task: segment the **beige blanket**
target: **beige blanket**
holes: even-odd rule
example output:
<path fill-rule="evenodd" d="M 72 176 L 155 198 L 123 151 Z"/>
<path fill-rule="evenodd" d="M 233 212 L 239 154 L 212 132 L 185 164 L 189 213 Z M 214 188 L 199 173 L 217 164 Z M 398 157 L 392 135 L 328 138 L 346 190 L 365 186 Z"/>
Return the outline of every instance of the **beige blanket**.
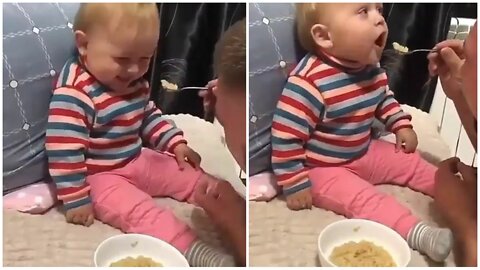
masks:
<path fill-rule="evenodd" d="M 15 212 L 10 210 L 4 211 L 3 222 L 4 231 L 3 260 L 4 266 L 93 266 L 93 254 L 99 243 L 113 235 L 120 234 L 121 232 L 98 221 L 88 228 L 65 223 L 64 216 L 55 209 L 44 215 L 37 216 Z M 224 145 L 223 131 L 217 127 L 198 118 L 186 115 L 170 116 L 179 127 L 183 129 L 190 146 L 200 153 L 202 157 L 202 167 L 208 172 L 231 182 L 237 191 L 244 196 L 245 188 L 239 179 L 234 167 L 234 162 Z M 185 203 L 181 203 L 168 199 L 157 199 L 158 203 L 172 208 L 177 216 L 189 224 L 197 231 L 200 238 L 221 248 L 226 252 L 230 252 L 223 245 L 214 227 L 201 209 Z"/>
<path fill-rule="evenodd" d="M 286 208 L 285 201 L 278 199 L 268 202 L 250 202 L 249 215 L 249 265 L 254 266 L 320 266 L 317 241 L 320 233 L 328 224 L 344 218 L 329 211 L 318 209 L 299 211 L 294 212 Z M 394 195 L 399 201 L 407 206 L 419 217 L 430 224 L 436 224 L 436 218 L 432 210 L 432 199 L 428 197 L 405 188 L 390 186 L 380 186 L 380 190 Z M 431 262 L 417 252 L 412 250 L 412 259 L 409 266 L 441 266 Z M 454 266 L 452 254 L 446 261 L 446 266 Z"/>
<path fill-rule="evenodd" d="M 249 266 L 320 266 L 318 255 L 317 238 L 321 231 L 329 224 L 344 218 L 329 211 L 318 209 L 299 211 L 290 211 L 286 206 L 286 202 L 277 198 L 270 202 L 249 202 Z M 450 150 L 438 133 L 437 124 L 429 115 L 409 106 L 403 106 L 404 110 L 410 113 L 413 117 L 413 124 L 420 140 L 418 149 L 426 160 L 435 163 L 451 156 Z M 431 205 L 432 199 L 424 195 L 405 188 L 390 186 L 380 186 L 380 190 L 394 195 L 398 200 L 409 208 L 424 221 L 436 225 L 436 217 Z M 439 265 L 431 262 L 417 252 L 412 250 L 412 258 L 410 266 L 418 266 Z M 446 261 L 446 266 L 454 266 L 452 254 Z M 392 141 L 395 137 L 389 136 L 385 140 Z"/>

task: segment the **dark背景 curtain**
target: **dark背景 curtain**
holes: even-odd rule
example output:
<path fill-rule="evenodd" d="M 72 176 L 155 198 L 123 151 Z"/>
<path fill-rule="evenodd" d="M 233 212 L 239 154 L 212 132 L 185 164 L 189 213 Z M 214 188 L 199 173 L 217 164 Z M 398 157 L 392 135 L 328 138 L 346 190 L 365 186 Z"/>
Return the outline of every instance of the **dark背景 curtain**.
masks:
<path fill-rule="evenodd" d="M 386 3 L 384 6 L 384 16 L 389 28 L 389 34 L 386 48 L 391 48 L 393 42 L 397 42 L 406 45 L 410 50 L 417 49 L 431 48 L 441 41 L 446 39 L 452 17 L 457 17 L 476 18 L 476 3 Z M 391 89 L 395 92 L 395 96 L 398 101 L 403 104 L 409 104 L 425 111 L 429 110 L 434 95 L 436 79 L 433 79 L 430 84 L 426 84 L 429 79 L 427 53 L 418 53 L 400 58 L 396 57 L 394 66 L 389 64 L 392 63 L 392 54 L 385 53 L 381 63 L 386 67 L 389 78 L 389 84 Z"/>
<path fill-rule="evenodd" d="M 181 92 L 167 92 L 163 90 L 160 80 L 164 79 L 181 87 L 186 86 L 205 86 L 209 80 L 213 79 L 213 57 L 214 47 L 219 38 L 228 27 L 246 16 L 246 7 L 244 3 L 164 3 L 159 5 L 161 20 L 161 30 L 158 49 L 149 74 L 151 80 L 152 98 L 164 113 L 187 113 L 198 116 L 203 118 L 203 110 L 202 101 L 196 90 L 188 90 Z"/>

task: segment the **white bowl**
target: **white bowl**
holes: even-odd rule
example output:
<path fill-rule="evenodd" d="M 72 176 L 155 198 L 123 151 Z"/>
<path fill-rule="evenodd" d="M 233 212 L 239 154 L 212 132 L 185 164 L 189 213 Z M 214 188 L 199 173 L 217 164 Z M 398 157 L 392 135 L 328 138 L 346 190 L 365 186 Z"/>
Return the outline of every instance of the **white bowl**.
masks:
<path fill-rule="evenodd" d="M 108 267 L 112 263 L 127 257 L 129 256 L 133 257 L 142 256 L 151 258 L 155 261 L 160 263 L 165 267 L 189 267 L 188 263 L 186 259 L 176 248 L 161 240 L 147 235 L 139 234 L 123 234 L 111 237 L 103 241 L 97 248 L 94 255 L 94 263 L 96 267 Z"/>
<path fill-rule="evenodd" d="M 338 221 L 327 226 L 320 234 L 318 240 L 319 254 L 320 262 L 323 267 L 337 267 L 329 259 L 330 256 L 334 248 L 350 241 L 358 242 L 362 240 L 370 241 L 384 248 L 392 257 L 398 267 L 406 267 L 409 263 L 411 259 L 411 251 L 406 241 L 395 231 L 379 223 L 367 220 L 357 219 L 348 219 L 344 220 Z"/>

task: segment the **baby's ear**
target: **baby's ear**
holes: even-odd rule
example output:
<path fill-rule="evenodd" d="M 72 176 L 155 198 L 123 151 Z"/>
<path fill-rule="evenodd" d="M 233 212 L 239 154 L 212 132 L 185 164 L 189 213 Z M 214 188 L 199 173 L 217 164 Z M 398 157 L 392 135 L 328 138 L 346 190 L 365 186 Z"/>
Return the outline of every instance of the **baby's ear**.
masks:
<path fill-rule="evenodd" d="M 331 37 L 329 32 L 327 26 L 320 24 L 316 24 L 312 26 L 311 31 L 311 35 L 315 44 L 320 47 L 324 49 L 330 49 L 333 45 Z"/>
<path fill-rule="evenodd" d="M 88 43 L 88 39 L 86 34 L 82 31 L 78 30 L 74 32 L 75 36 L 75 40 L 76 46 L 80 55 L 81 56 L 85 56 Z"/>

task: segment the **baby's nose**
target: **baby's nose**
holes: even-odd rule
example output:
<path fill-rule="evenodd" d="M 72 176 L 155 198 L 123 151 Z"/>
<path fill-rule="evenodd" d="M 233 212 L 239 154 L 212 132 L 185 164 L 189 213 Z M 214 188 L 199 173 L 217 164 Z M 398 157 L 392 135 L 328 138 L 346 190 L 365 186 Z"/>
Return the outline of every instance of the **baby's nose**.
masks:
<path fill-rule="evenodd" d="M 130 65 L 129 69 L 128 70 L 129 73 L 137 73 L 139 70 L 138 65 L 134 64 L 135 65 Z"/>
<path fill-rule="evenodd" d="M 385 18 L 381 15 L 383 14 L 379 14 L 376 18 L 375 21 L 376 19 L 376 25 L 381 25 L 386 24 Z"/>

